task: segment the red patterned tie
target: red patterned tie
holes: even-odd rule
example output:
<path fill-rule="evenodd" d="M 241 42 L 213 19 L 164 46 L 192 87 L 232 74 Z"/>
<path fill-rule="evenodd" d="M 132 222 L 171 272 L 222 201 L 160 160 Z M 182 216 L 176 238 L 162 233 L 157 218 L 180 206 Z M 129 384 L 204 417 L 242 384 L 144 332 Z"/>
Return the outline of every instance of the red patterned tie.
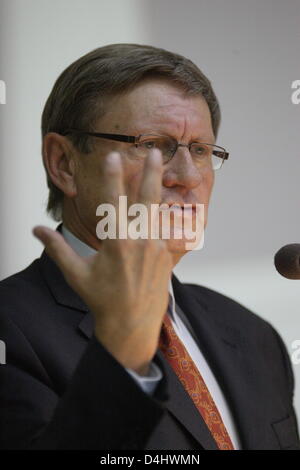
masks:
<path fill-rule="evenodd" d="M 190 396 L 205 422 L 217 444 L 219 450 L 235 450 L 221 417 L 216 405 L 200 373 L 182 342 L 178 337 L 172 325 L 170 317 L 166 312 L 164 319 L 159 340 L 159 347 L 170 364 Z"/>

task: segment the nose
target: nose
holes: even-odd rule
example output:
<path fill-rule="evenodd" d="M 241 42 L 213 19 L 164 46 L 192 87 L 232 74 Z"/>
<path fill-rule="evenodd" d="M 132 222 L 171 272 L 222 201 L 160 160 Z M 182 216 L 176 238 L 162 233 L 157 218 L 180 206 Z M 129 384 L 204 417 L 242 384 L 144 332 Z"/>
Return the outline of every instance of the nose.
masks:
<path fill-rule="evenodd" d="M 179 144 L 177 150 L 172 158 L 166 165 L 166 169 L 163 176 L 163 182 L 164 186 L 168 187 L 177 186 L 185 187 L 188 189 L 192 189 L 200 185 L 203 179 L 203 175 L 196 166 L 191 155 L 187 144 Z"/>

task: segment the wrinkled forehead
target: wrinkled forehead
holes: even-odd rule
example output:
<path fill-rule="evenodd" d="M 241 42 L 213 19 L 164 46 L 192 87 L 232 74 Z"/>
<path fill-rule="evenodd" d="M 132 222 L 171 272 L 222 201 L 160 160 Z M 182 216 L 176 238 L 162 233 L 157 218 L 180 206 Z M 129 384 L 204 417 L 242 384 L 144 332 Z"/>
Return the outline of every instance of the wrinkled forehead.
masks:
<path fill-rule="evenodd" d="M 161 80 L 148 80 L 139 84 L 129 91 L 120 95 L 113 97 L 108 104 L 106 113 L 99 123 L 103 127 L 113 129 L 123 133 L 157 131 L 170 133 L 176 137 L 187 135 L 202 135 L 213 138 L 213 134 L 210 110 L 204 98 L 200 95 L 188 95 L 180 88 L 169 82 Z"/>

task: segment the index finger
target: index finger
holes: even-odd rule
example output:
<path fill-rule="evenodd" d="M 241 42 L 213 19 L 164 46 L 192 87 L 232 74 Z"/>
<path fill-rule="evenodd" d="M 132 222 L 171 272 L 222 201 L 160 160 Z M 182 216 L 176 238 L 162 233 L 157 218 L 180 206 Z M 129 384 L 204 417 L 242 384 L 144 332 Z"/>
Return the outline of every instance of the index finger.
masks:
<path fill-rule="evenodd" d="M 104 188 L 105 198 L 105 202 L 113 204 L 116 207 L 119 201 L 119 196 L 125 194 L 125 187 L 123 177 L 123 169 L 121 159 L 121 155 L 117 152 L 113 151 L 107 155 L 102 163 L 103 179 L 101 182 Z"/>
<path fill-rule="evenodd" d="M 109 218 L 111 214 L 105 205 L 108 204 L 113 206 L 116 213 L 118 214 L 119 201 L 119 197 L 125 194 L 125 189 L 123 171 L 121 159 L 121 155 L 117 152 L 110 152 L 106 157 L 102 167 L 103 171 L 103 179 L 100 183 L 104 185 L 103 192 L 105 195 L 105 201 L 102 200 L 97 207 L 96 212 L 96 216 L 104 216 L 107 211 Z M 119 216 L 116 216 L 112 222 L 116 224 L 116 233 L 119 233 Z M 99 237 L 96 227 L 97 236 Z"/>
<path fill-rule="evenodd" d="M 148 156 L 145 161 L 142 180 L 140 186 L 138 198 L 138 202 L 148 206 L 153 203 L 159 204 L 161 201 L 161 188 L 163 168 L 161 151 L 157 149 L 154 149 L 150 151 Z"/>

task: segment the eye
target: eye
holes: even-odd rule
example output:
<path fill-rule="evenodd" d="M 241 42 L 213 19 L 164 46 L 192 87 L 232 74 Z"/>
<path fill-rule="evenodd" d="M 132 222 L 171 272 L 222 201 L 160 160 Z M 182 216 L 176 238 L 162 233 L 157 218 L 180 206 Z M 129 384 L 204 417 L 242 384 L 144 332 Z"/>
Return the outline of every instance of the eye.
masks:
<path fill-rule="evenodd" d="M 203 160 L 204 159 L 208 159 L 210 158 L 212 153 L 212 149 L 210 146 L 200 143 L 194 143 L 191 147 L 191 151 L 193 155 L 199 159 Z"/>
<path fill-rule="evenodd" d="M 159 149 L 161 152 L 165 163 L 172 157 L 176 150 L 177 146 L 177 142 L 173 139 L 169 137 L 165 136 L 148 136 L 147 138 L 145 137 L 143 141 L 140 141 L 139 146 L 141 151 L 143 151 L 147 155 L 151 149 Z"/>
<path fill-rule="evenodd" d="M 193 152 L 198 155 L 202 155 L 207 153 L 207 148 L 202 145 L 199 145 L 197 144 L 193 146 Z"/>
<path fill-rule="evenodd" d="M 149 150 L 155 148 L 157 146 L 157 142 L 156 142 L 153 140 L 149 141 L 146 141 L 141 143 L 141 144 L 145 149 Z"/>

